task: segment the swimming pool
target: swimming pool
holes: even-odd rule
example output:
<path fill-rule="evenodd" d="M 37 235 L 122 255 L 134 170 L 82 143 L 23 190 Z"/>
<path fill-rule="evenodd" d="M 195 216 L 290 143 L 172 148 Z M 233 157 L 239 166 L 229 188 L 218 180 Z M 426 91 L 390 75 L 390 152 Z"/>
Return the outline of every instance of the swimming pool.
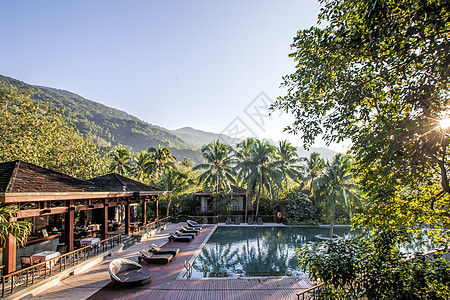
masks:
<path fill-rule="evenodd" d="M 315 240 L 315 235 L 328 233 L 328 228 L 310 227 L 249 227 L 219 226 L 210 237 L 193 263 L 193 270 L 191 279 L 216 278 L 226 277 L 230 278 L 245 277 L 290 276 L 299 276 L 304 275 L 297 267 L 297 260 L 294 250 L 300 247 L 307 242 Z M 342 236 L 350 235 L 349 228 L 335 228 L 335 234 Z"/>

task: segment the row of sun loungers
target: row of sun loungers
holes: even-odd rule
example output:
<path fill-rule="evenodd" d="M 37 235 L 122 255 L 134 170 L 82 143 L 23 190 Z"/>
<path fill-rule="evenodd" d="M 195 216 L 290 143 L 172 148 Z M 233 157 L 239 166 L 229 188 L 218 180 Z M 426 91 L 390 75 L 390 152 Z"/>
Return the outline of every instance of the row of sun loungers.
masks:
<path fill-rule="evenodd" d="M 126 259 L 116 259 L 111 262 L 108 269 L 112 283 L 124 285 L 143 285 L 151 281 L 152 276 L 151 271 L 142 267 L 141 263 L 144 262 L 148 263 L 165 264 L 169 263 L 179 252 L 180 249 L 176 248 L 161 248 L 152 243 L 147 251 L 141 249 L 138 259 L 139 263 Z M 193 221 L 188 220 L 188 225 L 173 233 L 169 236 L 169 240 L 187 242 L 191 241 L 199 232 L 204 226 Z"/>

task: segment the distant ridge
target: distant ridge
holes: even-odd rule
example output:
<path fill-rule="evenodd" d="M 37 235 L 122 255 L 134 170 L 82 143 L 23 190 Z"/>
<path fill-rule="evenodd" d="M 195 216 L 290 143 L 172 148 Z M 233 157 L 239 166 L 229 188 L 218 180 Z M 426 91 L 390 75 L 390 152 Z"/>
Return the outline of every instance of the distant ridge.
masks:
<path fill-rule="evenodd" d="M 309 158 L 310 154 L 314 152 L 315 152 L 319 153 L 322 158 L 326 158 L 329 160 L 327 161 L 332 161 L 333 157 L 339 152 L 336 152 L 330 149 L 324 147 L 314 148 L 313 147 L 308 150 L 308 151 L 302 148 L 303 147 L 298 147 L 297 152 L 300 157 L 305 157 Z"/>
<path fill-rule="evenodd" d="M 186 142 L 199 148 L 214 141 L 219 140 L 223 143 L 232 139 L 226 135 L 208 132 L 192 128 L 193 127 L 183 127 L 178 129 L 170 131 Z M 234 147 L 236 145 L 230 145 Z"/>

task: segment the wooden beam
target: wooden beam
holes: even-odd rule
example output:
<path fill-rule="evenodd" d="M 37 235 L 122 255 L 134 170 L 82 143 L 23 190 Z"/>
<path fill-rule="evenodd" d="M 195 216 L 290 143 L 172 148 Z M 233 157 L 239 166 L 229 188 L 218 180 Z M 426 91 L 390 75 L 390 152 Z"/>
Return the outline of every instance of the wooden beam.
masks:
<path fill-rule="evenodd" d="M 65 244 L 67 247 L 67 251 L 69 252 L 74 250 L 74 224 L 75 218 L 74 220 L 75 213 L 74 215 L 75 210 L 73 209 L 74 207 L 74 200 L 68 200 L 70 201 L 66 201 L 66 205 L 68 209 L 68 210 L 65 214 Z"/>
<path fill-rule="evenodd" d="M 101 215 L 101 234 L 104 240 L 105 239 L 107 238 L 108 222 L 108 206 L 104 205 L 104 207 L 100 209 Z M 105 200 L 105 205 L 107 201 L 108 200 Z"/>
<path fill-rule="evenodd" d="M 159 216 L 158 207 L 158 199 L 156 199 L 155 203 L 154 201 L 155 213 L 155 220 L 158 220 Z"/>
<path fill-rule="evenodd" d="M 15 237 L 11 235 L 9 235 L 6 239 L 6 244 L 4 248 L 3 249 L 3 259 L 2 261 L 5 266 L 3 270 L 3 275 L 5 275 L 13 272 L 16 271 L 16 255 L 17 241 Z"/>
<path fill-rule="evenodd" d="M 17 217 L 19 218 L 23 218 L 41 216 L 57 214 L 65 213 L 68 211 L 68 207 L 55 207 L 57 208 L 43 209 L 37 209 L 23 210 L 18 212 Z"/>
<path fill-rule="evenodd" d="M 0 202 L 9 203 L 29 202 L 54 201 L 77 200 L 92 199 L 115 198 L 128 198 L 133 196 L 135 194 L 132 192 L 69 192 L 65 193 L 53 192 L 40 193 L 36 192 L 37 193 L 0 193 Z"/>
<path fill-rule="evenodd" d="M 125 208 L 125 234 L 128 235 L 130 231 L 130 203 L 126 203 Z"/>
<path fill-rule="evenodd" d="M 144 225 L 147 224 L 147 202 L 145 199 L 142 203 L 142 216 L 141 221 Z"/>

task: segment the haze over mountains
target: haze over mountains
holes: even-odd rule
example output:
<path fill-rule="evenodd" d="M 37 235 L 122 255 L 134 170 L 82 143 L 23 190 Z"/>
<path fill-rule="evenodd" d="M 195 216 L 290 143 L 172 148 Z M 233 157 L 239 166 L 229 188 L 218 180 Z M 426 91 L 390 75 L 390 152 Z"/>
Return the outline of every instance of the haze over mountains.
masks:
<path fill-rule="evenodd" d="M 189 127 L 185 127 L 171 131 L 162 127 L 145 122 L 125 112 L 84 98 L 72 92 L 47 87 L 30 85 L 12 78 L 0 75 L 0 86 L 14 86 L 30 94 L 33 101 L 42 103 L 47 101 L 52 107 L 64 108 L 64 114 L 69 122 L 73 123 L 82 135 L 90 139 L 100 148 L 119 147 L 124 147 L 138 153 L 151 147 L 165 146 L 169 148 L 178 160 L 188 157 L 196 164 L 203 160 L 199 149 L 204 145 L 218 139 L 223 140 L 223 135 L 199 130 Z M 336 152 L 326 148 L 311 148 L 310 152 L 315 151 L 330 160 Z M 299 156 L 309 156 L 309 152 L 299 149 Z"/>

